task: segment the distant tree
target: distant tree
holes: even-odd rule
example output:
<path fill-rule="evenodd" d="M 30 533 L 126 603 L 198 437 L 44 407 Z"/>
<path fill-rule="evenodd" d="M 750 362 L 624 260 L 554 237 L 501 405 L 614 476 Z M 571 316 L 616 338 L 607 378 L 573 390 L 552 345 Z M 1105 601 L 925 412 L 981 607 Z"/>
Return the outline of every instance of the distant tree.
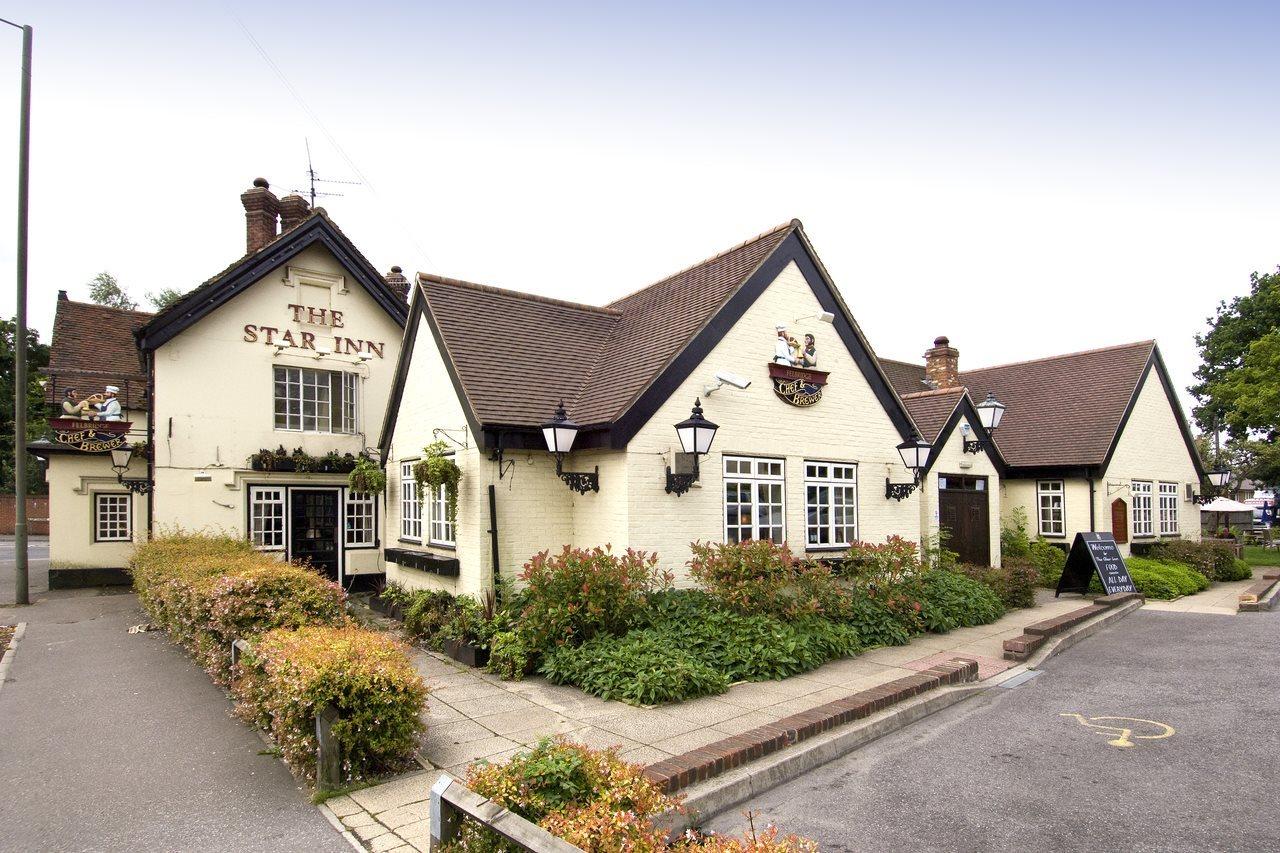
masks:
<path fill-rule="evenodd" d="M 1232 491 L 1238 490 L 1245 480 L 1251 481 L 1258 487 L 1270 490 L 1280 484 L 1280 447 L 1270 442 L 1252 439 L 1230 439 L 1216 447 L 1212 436 L 1203 435 L 1196 437 L 1196 445 L 1205 469 L 1224 467 L 1231 472 L 1229 487 Z"/>
<path fill-rule="evenodd" d="M 108 272 L 104 271 L 97 274 L 89 283 L 91 300 L 97 304 L 125 310 L 136 310 L 136 302 L 131 299 L 113 275 Z"/>
<path fill-rule="evenodd" d="M 162 311 L 182 298 L 186 294 L 172 287 L 166 287 L 155 293 L 148 292 L 147 297 L 157 311 Z"/>
<path fill-rule="evenodd" d="M 17 327 L 15 320 L 0 320 L 0 492 L 12 494 L 15 489 L 15 448 L 14 435 L 16 352 L 15 343 Z M 28 328 L 26 344 L 28 370 L 26 396 L 27 420 L 26 440 L 34 440 L 43 435 L 47 426 L 47 408 L 45 404 L 40 369 L 48 366 L 50 347 L 39 342 L 38 331 Z M 46 490 L 42 466 L 39 460 L 27 454 L 27 487 L 30 494 L 43 494 Z"/>

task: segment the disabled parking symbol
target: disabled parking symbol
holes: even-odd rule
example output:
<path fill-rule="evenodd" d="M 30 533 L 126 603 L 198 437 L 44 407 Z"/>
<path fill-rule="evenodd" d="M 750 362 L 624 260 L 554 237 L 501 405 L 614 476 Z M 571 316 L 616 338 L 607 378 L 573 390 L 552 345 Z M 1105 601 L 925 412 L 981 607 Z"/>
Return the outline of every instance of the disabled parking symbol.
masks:
<path fill-rule="evenodd" d="M 1077 713 L 1061 713 L 1060 716 L 1075 719 L 1079 724 L 1112 738 L 1106 743 L 1117 748 L 1131 748 L 1137 745 L 1134 741 L 1167 739 L 1176 733 L 1174 727 L 1157 721 L 1135 718 L 1108 716 L 1086 717 Z"/>

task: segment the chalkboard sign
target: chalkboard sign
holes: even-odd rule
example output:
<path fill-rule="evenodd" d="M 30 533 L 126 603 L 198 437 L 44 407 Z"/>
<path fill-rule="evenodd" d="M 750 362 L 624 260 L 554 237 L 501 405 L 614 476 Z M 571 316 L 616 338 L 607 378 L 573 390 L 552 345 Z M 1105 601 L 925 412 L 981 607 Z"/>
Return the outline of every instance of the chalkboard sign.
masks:
<path fill-rule="evenodd" d="M 1110 533 L 1080 532 L 1075 538 L 1056 591 L 1055 596 L 1064 592 L 1086 592 L 1093 575 L 1097 574 L 1107 594 L 1137 592 L 1114 538 Z"/>

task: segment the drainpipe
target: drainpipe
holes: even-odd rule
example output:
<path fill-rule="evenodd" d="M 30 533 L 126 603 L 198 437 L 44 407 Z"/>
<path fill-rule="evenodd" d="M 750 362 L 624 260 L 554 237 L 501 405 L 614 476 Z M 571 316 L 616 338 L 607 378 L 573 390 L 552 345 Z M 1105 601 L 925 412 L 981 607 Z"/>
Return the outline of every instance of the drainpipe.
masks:
<path fill-rule="evenodd" d="M 490 536 L 492 566 L 495 600 L 501 587 L 501 576 L 499 556 L 498 524 L 496 510 L 496 486 L 489 483 L 488 490 L 488 502 L 490 526 L 488 531 Z"/>
<path fill-rule="evenodd" d="M 149 542 L 153 537 L 153 526 L 155 479 L 155 458 L 157 451 L 155 440 L 155 393 L 154 370 L 154 350 L 147 350 L 147 380 L 146 384 L 148 413 L 147 439 L 149 454 L 147 461 L 147 477 L 151 484 L 146 496 L 147 512 L 147 538 Z"/>
<path fill-rule="evenodd" d="M 1090 532 L 1096 532 L 1096 509 L 1095 486 L 1095 479 L 1091 475 L 1088 479 L 1089 484 L 1090 502 Z"/>

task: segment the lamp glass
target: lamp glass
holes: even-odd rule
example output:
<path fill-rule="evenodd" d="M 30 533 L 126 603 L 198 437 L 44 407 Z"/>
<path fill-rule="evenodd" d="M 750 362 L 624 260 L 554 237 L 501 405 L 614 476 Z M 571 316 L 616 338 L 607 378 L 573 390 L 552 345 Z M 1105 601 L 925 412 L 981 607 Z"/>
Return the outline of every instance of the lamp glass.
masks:
<path fill-rule="evenodd" d="M 1230 476 L 1230 471 L 1226 469 L 1220 468 L 1208 471 L 1208 477 L 1211 484 L 1215 487 L 1220 488 L 1228 484 Z"/>
<path fill-rule="evenodd" d="M 547 448 L 552 454 L 564 454 L 570 452 L 579 430 L 579 425 L 569 419 L 561 401 L 551 420 L 541 426 Z"/>
<path fill-rule="evenodd" d="M 112 463 L 112 467 L 118 469 L 125 469 L 129 466 L 133 452 L 133 447 L 126 444 L 111 450 Z"/>
<path fill-rule="evenodd" d="M 695 403 L 689 418 L 675 425 L 683 453 L 702 454 L 708 453 L 719 426 L 706 419 L 698 398 Z"/>
<path fill-rule="evenodd" d="M 998 428 L 1005 412 L 1006 406 L 998 401 L 993 393 L 989 393 L 984 401 L 976 407 L 983 426 L 990 431 Z"/>
<path fill-rule="evenodd" d="M 911 470 L 918 470 L 925 467 L 932 446 L 917 435 L 914 435 L 897 447 L 903 462 L 904 466 Z"/>

